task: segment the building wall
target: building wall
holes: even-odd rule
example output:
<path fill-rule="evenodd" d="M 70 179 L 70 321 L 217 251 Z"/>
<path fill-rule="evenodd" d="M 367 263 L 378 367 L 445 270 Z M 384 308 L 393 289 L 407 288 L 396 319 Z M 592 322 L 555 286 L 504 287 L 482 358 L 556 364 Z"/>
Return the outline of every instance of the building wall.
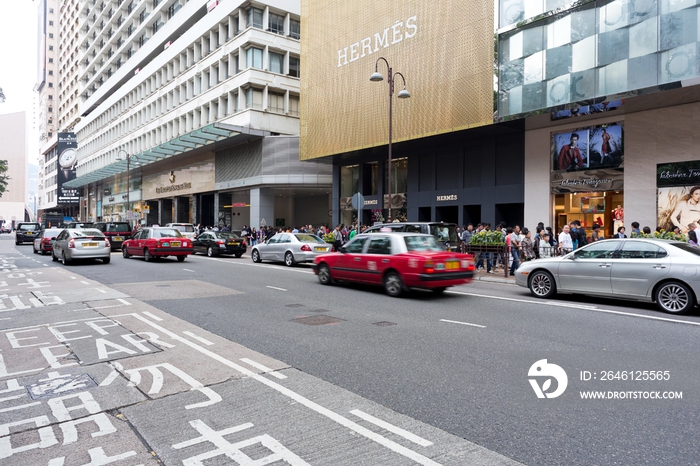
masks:
<path fill-rule="evenodd" d="M 26 188 L 28 155 L 27 148 L 26 111 L 0 115 L 0 160 L 7 160 L 8 170 L 6 174 L 9 178 L 6 190 L 0 199 L 0 220 L 11 221 L 24 221 L 27 201 L 27 192 Z"/>

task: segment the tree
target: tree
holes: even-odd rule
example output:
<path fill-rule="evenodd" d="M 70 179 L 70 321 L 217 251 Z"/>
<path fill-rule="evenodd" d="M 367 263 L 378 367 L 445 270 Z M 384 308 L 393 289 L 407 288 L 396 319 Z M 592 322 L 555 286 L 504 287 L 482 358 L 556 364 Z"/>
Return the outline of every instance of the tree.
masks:
<path fill-rule="evenodd" d="M 4 103 L 6 99 L 3 91 L 1 87 L 0 89 L 0 103 Z"/>
<path fill-rule="evenodd" d="M 7 160 L 0 160 L 0 198 L 6 192 L 7 188 L 8 182 L 11 178 L 7 175 L 8 165 Z"/>

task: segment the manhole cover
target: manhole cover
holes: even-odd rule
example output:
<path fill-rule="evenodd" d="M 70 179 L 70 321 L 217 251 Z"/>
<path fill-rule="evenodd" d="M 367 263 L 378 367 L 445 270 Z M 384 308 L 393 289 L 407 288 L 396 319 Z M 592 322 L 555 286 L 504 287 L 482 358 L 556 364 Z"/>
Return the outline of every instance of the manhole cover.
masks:
<path fill-rule="evenodd" d="M 373 325 L 383 327 L 397 325 L 396 323 L 385 321 L 380 321 L 382 322 L 377 322 L 371 324 Z"/>
<path fill-rule="evenodd" d="M 304 305 L 302 304 L 289 304 L 285 306 L 288 307 L 293 308 L 304 307 Z"/>
<path fill-rule="evenodd" d="M 293 322 L 302 323 L 300 324 L 310 325 L 314 326 L 319 325 L 333 324 L 345 321 L 345 320 L 325 315 L 318 315 L 316 316 L 311 316 L 292 319 Z"/>

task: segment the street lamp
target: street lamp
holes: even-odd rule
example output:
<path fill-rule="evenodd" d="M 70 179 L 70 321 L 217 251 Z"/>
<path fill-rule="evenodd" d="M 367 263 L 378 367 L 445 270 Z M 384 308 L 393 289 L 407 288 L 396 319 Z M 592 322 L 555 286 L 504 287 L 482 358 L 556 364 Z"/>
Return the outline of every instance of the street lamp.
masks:
<path fill-rule="evenodd" d="M 126 208 L 127 222 L 128 220 L 128 213 L 130 210 L 130 160 L 132 157 L 136 158 L 136 156 L 132 156 L 122 149 L 118 151 L 117 160 L 119 161 L 123 159 L 118 155 L 123 152 L 126 156 L 127 168 L 126 172 L 127 174 L 127 182 L 126 203 Z M 138 164 L 138 159 L 137 162 Z"/>
<path fill-rule="evenodd" d="M 388 216 L 388 222 L 392 222 L 392 182 L 391 178 L 392 164 L 392 121 L 394 85 L 396 76 L 400 76 L 403 83 L 403 89 L 397 94 L 398 98 L 409 98 L 410 94 L 406 89 L 405 78 L 401 72 L 392 73 L 392 69 L 387 60 L 383 57 L 379 57 L 375 63 L 375 71 L 370 77 L 370 81 L 376 82 L 383 81 L 383 75 L 378 72 L 378 64 L 380 60 L 384 61 L 388 69 L 389 100 L 388 149 L 388 184 L 387 188 L 389 197 Z"/>

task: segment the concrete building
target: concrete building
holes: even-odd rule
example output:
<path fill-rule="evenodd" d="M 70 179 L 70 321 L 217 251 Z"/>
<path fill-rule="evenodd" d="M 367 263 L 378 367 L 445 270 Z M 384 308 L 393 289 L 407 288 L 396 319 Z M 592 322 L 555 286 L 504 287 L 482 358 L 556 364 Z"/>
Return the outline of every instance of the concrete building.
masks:
<path fill-rule="evenodd" d="M 326 223 L 330 206 L 331 165 L 299 162 L 299 129 L 300 21 L 298 1 L 269 0 L 257 2 L 189 0 L 119 1 L 80 2 L 80 120 L 74 127 L 78 143 L 77 178 L 64 184 L 68 187 L 82 189 L 81 220 L 133 220 L 145 223 L 192 222 L 208 225 L 229 224 L 236 230 L 244 225 Z"/>
<path fill-rule="evenodd" d="M 28 153 L 27 146 L 26 113 L 21 112 L 0 115 L 0 160 L 6 160 L 8 168 L 6 174 L 9 178 L 6 190 L 0 198 L 0 222 L 9 224 L 14 226 L 18 222 L 34 220 L 27 205 L 27 167 Z"/>

